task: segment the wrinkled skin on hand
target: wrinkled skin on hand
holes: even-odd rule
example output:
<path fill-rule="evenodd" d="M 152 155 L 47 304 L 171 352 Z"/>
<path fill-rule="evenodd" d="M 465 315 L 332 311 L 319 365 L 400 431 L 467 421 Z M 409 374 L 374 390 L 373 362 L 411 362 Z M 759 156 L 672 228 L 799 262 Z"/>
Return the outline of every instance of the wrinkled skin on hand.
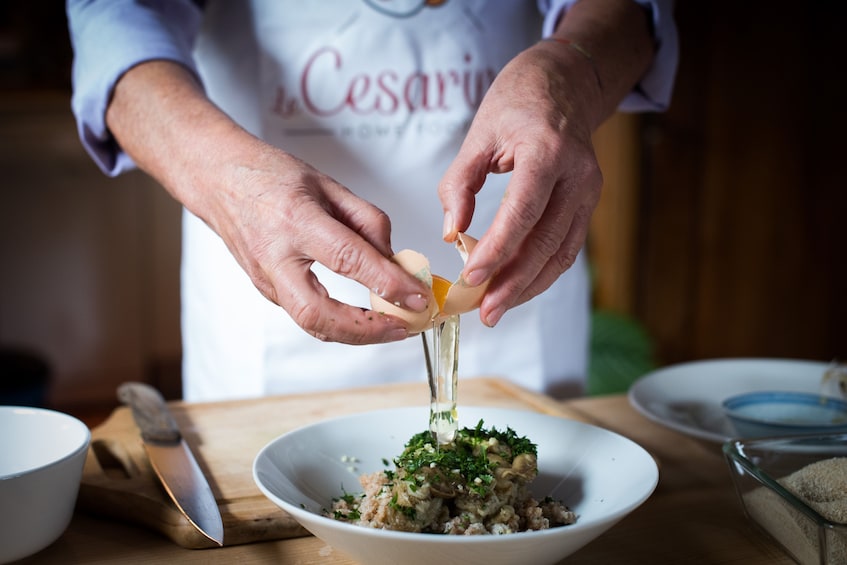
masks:
<path fill-rule="evenodd" d="M 472 286 L 494 276 L 480 308 L 480 320 L 493 327 L 507 309 L 525 302 L 545 290 L 572 265 L 585 241 L 591 215 L 599 200 L 602 177 L 593 149 L 591 134 L 602 118 L 595 102 L 602 94 L 592 69 L 586 60 L 566 66 L 562 57 L 580 57 L 579 53 L 563 50 L 561 46 L 542 43 L 524 51 L 501 71 L 483 100 L 460 151 L 440 183 L 439 193 L 445 212 L 444 238 L 449 241 L 468 228 L 473 214 L 475 196 L 482 189 L 487 174 L 513 172 L 495 218 L 466 263 L 462 277 Z"/>
<path fill-rule="evenodd" d="M 406 338 L 407 332 L 402 322 L 372 311 L 344 304 L 332 298 L 311 270 L 312 264 L 317 261 L 337 273 L 385 294 L 405 296 L 404 305 L 423 306 L 426 289 L 420 283 L 386 258 L 393 254 L 390 244 L 390 220 L 384 212 L 358 197 L 342 185 L 303 162 L 256 139 L 250 166 L 240 165 L 230 169 L 229 181 L 222 186 L 225 196 L 217 198 L 212 223 L 242 267 L 265 297 L 283 307 L 296 323 L 307 332 L 320 339 L 356 344 L 383 342 Z"/>
<path fill-rule="evenodd" d="M 198 83 L 182 67 L 165 61 L 153 61 L 133 67 L 118 83 L 107 115 L 108 127 L 137 164 L 160 181 L 174 197 L 217 232 L 262 294 L 282 307 L 302 329 L 320 339 L 355 344 L 377 343 L 402 339 L 409 334 L 402 321 L 332 299 L 310 269 L 315 261 L 355 281 L 389 301 L 418 312 L 427 309 L 425 286 L 391 261 L 390 222 L 383 212 L 306 163 L 250 135 L 209 102 Z M 461 150 L 438 187 L 445 212 L 445 239 L 452 241 L 470 226 L 475 198 L 488 174 L 514 171 L 497 216 L 466 263 L 463 276 L 473 287 L 495 274 L 479 309 L 482 321 L 493 326 L 507 309 L 538 295 L 571 266 L 586 237 L 589 219 L 599 197 L 601 178 L 591 143 L 591 133 L 602 117 L 596 100 L 603 99 L 590 64 L 563 46 L 538 44 L 518 55 L 496 78 L 480 107 Z"/>
<path fill-rule="evenodd" d="M 438 187 L 445 212 L 445 240 L 452 241 L 471 224 L 476 194 L 482 189 L 487 173 L 513 173 L 494 221 L 466 263 L 463 276 L 473 287 L 494 276 L 480 307 L 480 320 L 493 327 L 508 308 L 521 304 L 544 291 L 573 264 L 586 239 L 590 217 L 599 200 L 602 178 L 590 136 L 603 117 L 595 100 L 603 99 L 591 65 L 579 54 L 559 45 L 539 44 L 518 55 L 501 71 L 483 100 L 460 151 Z M 290 155 L 256 140 L 258 147 L 249 153 L 251 166 L 236 169 L 230 186 L 237 186 L 216 216 L 223 219 L 213 225 L 264 296 L 282 306 L 302 328 L 319 338 L 350 343 L 373 343 L 406 337 L 399 321 L 332 300 L 309 269 L 314 260 L 387 296 L 404 297 L 400 302 L 419 311 L 425 306 L 415 295 L 422 292 L 404 271 L 390 261 L 390 222 L 385 214 L 338 183 Z"/>
<path fill-rule="evenodd" d="M 355 344 L 378 343 L 403 339 L 409 335 L 402 321 L 331 299 L 310 268 L 315 261 L 357 282 L 390 301 L 419 312 L 427 307 L 428 288 L 387 258 L 391 256 L 389 219 L 383 212 L 301 160 L 252 136 L 208 100 L 200 85 L 184 67 L 168 61 L 150 61 L 131 68 L 117 84 L 106 117 L 110 131 L 136 164 L 159 181 L 180 203 L 215 230 L 264 296 L 282 307 L 303 330 L 320 339 Z"/>

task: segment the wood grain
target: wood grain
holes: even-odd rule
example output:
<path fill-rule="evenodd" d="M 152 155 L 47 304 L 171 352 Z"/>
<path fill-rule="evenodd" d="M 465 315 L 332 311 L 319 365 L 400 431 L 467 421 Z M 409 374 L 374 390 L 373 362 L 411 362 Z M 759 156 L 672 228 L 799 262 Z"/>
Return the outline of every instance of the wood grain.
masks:
<path fill-rule="evenodd" d="M 636 313 L 656 339 L 661 364 L 713 357 L 794 357 L 826 361 L 847 356 L 844 323 L 846 318 L 847 244 L 842 228 L 847 213 L 847 193 L 844 189 L 843 137 L 847 122 L 840 95 L 840 75 L 832 69 L 833 61 L 842 60 L 847 50 L 837 31 L 838 19 L 831 10 L 813 3 L 795 4 L 789 11 L 761 1 L 734 3 L 730 14 L 714 3 L 697 0 L 677 3 L 675 15 L 680 31 L 681 57 L 672 105 L 667 113 L 646 116 L 643 123 L 644 159 L 636 280 Z"/>
<path fill-rule="evenodd" d="M 225 546 L 268 540 L 304 536 L 308 533 L 259 491 L 252 478 L 252 463 L 257 453 L 274 438 L 309 423 L 351 413 L 401 406 L 425 405 L 429 400 L 427 384 L 415 383 L 309 395 L 298 395 L 213 403 L 191 404 L 176 402 L 169 405 L 180 429 L 208 480 L 221 510 L 225 532 Z M 94 514 L 137 523 L 165 535 L 178 545 L 188 548 L 209 548 L 213 544 L 194 528 L 169 499 L 157 481 L 143 449 L 139 431 L 128 408 L 120 407 L 92 433 L 92 445 L 85 465 L 79 498 L 80 508 Z M 532 393 L 500 379 L 469 379 L 462 382 L 460 404 L 509 407 L 567 416 L 560 405 L 550 398 Z"/>
<path fill-rule="evenodd" d="M 639 141 L 640 129 L 640 119 L 638 115 L 618 113 L 611 117 L 595 134 L 593 139 L 604 182 L 601 199 L 593 215 L 587 245 L 594 274 L 594 301 L 600 308 L 628 315 L 633 315 L 636 301 L 635 291 L 637 248 L 637 237 L 640 223 L 639 208 L 641 173 L 641 158 Z"/>
<path fill-rule="evenodd" d="M 525 408 L 557 414 L 609 429 L 633 440 L 651 452 L 659 464 L 659 485 L 651 497 L 640 507 L 600 537 L 562 562 L 571 565 L 606 563 L 639 564 L 684 563 L 718 565 L 789 565 L 793 561 L 769 538 L 763 535 L 745 518 L 730 481 L 729 473 L 719 444 L 704 442 L 678 433 L 644 418 L 632 408 L 623 394 L 556 402 L 495 379 L 470 379 L 463 382 L 462 394 L 467 404 Z M 158 531 L 126 522 L 126 507 L 123 520 L 103 520 L 78 511 L 65 535 L 41 553 L 21 561 L 20 565 L 125 563 L 130 564 L 186 563 L 223 564 L 295 563 L 303 565 L 353 565 L 353 560 L 316 538 L 307 536 L 197 551 L 177 546 Z M 418 404 L 421 394 L 427 399 L 425 386 L 402 385 L 380 389 L 366 389 L 337 394 L 326 402 L 323 395 L 261 400 L 281 409 L 299 405 L 299 415 L 310 414 L 317 419 L 329 407 L 341 406 L 349 412 L 358 409 L 351 401 L 367 401 L 376 408 L 406 399 Z M 184 419 L 200 426 L 221 416 L 227 405 L 174 406 L 193 416 Z M 266 428 L 264 434 L 276 433 L 268 428 L 285 428 L 292 421 L 281 410 L 272 417 L 276 424 L 267 426 L 256 419 L 248 427 Z M 232 404 L 233 414 L 245 411 L 255 400 Z M 228 459 L 235 468 L 240 467 L 235 449 Z M 208 439 L 208 433 L 195 433 L 198 437 Z M 248 515 L 259 515 L 256 507 Z"/>

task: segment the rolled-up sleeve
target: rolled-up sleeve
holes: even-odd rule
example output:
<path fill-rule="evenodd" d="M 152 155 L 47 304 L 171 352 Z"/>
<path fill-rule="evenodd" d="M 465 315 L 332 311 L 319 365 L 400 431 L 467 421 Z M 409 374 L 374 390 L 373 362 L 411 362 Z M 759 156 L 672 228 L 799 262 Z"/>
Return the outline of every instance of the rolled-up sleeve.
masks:
<path fill-rule="evenodd" d="M 665 111 L 670 104 L 679 58 L 678 32 L 673 17 L 674 0 L 632 0 L 648 9 L 651 13 L 656 51 L 652 64 L 640 81 L 619 105 L 619 110 L 629 112 L 652 111 Z M 570 6 L 579 0 L 539 0 L 539 6 L 545 14 L 543 33 L 545 37 L 552 34 L 560 18 Z"/>
<path fill-rule="evenodd" d="M 135 166 L 127 154 L 123 152 L 106 126 L 105 113 L 115 85 L 123 74 L 137 64 L 152 60 L 170 60 L 181 64 L 197 74 L 192 55 L 192 46 L 200 24 L 201 12 L 191 0 L 68 0 L 67 8 L 70 36 L 74 52 L 72 75 L 73 92 L 71 102 L 80 138 L 86 150 L 105 174 L 114 176 Z"/>

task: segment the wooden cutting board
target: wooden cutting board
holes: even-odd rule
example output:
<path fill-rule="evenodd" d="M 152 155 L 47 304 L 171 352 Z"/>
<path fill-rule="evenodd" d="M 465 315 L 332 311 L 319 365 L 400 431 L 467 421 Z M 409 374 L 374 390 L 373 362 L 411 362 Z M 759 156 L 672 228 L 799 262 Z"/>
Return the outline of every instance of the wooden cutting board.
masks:
<path fill-rule="evenodd" d="M 294 520 L 264 496 L 252 480 L 253 459 L 267 443 L 286 432 L 316 421 L 352 413 L 392 407 L 426 405 L 430 399 L 427 383 L 413 383 L 310 394 L 210 403 L 169 403 L 173 415 L 211 485 L 223 518 L 226 545 L 309 535 Z M 188 548 L 215 548 L 213 543 L 197 532 L 170 500 L 156 479 L 142 446 L 140 434 L 127 407 L 115 410 L 104 423 L 92 431 L 92 439 L 81 482 L 78 504 L 81 509 L 98 515 L 135 523 L 159 531 L 181 546 Z M 460 390 L 460 406 L 493 406 L 531 410 L 581 420 L 579 413 L 569 411 L 551 398 L 533 393 L 499 378 L 462 379 Z"/>

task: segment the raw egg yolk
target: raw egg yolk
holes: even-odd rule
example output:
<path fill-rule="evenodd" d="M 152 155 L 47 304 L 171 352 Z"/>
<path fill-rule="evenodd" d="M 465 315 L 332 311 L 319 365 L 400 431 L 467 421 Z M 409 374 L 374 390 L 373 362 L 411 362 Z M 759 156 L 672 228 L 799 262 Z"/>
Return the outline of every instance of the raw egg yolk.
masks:
<path fill-rule="evenodd" d="M 447 295 L 452 283 L 446 279 L 437 275 L 432 275 L 432 291 L 438 306 L 439 312 L 443 310 Z"/>

